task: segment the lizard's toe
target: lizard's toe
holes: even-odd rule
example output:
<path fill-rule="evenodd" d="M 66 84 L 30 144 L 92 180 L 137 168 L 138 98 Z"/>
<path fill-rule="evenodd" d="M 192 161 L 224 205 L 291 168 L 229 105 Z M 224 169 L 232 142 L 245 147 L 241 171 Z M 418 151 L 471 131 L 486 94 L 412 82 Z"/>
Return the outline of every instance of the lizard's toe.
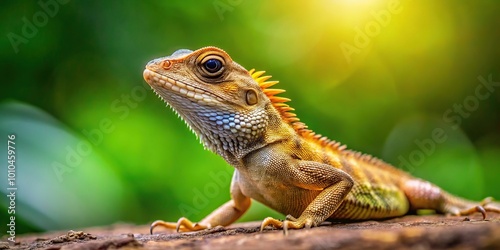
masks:
<path fill-rule="evenodd" d="M 479 205 L 484 206 L 488 204 L 493 202 L 493 198 L 491 197 L 487 197 L 483 199 L 479 204 Z"/>
<path fill-rule="evenodd" d="M 271 217 L 266 217 L 262 222 L 260 230 L 261 232 L 263 231 L 265 227 L 270 225 L 278 229 L 283 228 L 283 222 L 279 220 L 275 219 Z"/>
<path fill-rule="evenodd" d="M 293 217 L 292 215 L 288 214 L 285 218 L 285 220 L 292 221 L 297 221 L 297 218 Z"/>
<path fill-rule="evenodd" d="M 286 235 L 288 235 L 288 229 L 299 229 L 306 228 L 308 229 L 314 226 L 316 226 L 313 221 L 314 220 L 308 219 L 302 220 L 298 219 L 295 221 L 291 221 L 287 220 L 283 222 L 283 233 Z"/>
<path fill-rule="evenodd" d="M 481 205 L 479 205 L 466 209 L 460 210 L 458 213 L 459 216 L 468 215 L 474 214 L 474 213 L 478 212 L 482 214 L 483 220 L 487 219 L 486 218 L 486 212 L 485 208 Z"/>
<path fill-rule="evenodd" d="M 210 227 L 209 225 L 205 225 L 198 223 L 194 223 L 184 217 L 181 217 L 177 222 L 177 223 L 170 222 L 166 222 L 161 220 L 158 220 L 152 223 L 150 227 L 150 234 L 153 234 L 154 227 L 155 228 L 159 226 L 170 229 L 174 229 L 178 232 L 183 232 L 196 231 L 206 229 Z"/>
<path fill-rule="evenodd" d="M 154 227 L 155 228 L 159 226 L 170 229 L 175 229 L 176 227 L 176 223 L 167 222 L 160 220 L 155 220 L 150 226 L 150 234 L 153 234 Z"/>

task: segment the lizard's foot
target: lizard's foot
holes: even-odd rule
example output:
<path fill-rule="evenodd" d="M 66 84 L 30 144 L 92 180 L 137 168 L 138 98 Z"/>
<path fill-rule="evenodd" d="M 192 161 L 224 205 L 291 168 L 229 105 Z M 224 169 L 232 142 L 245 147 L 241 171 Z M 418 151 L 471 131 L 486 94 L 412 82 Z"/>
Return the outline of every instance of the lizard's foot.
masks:
<path fill-rule="evenodd" d="M 154 227 L 155 228 L 159 226 L 164 227 L 170 229 L 174 229 L 178 232 L 182 231 L 183 232 L 196 231 L 205 229 L 210 228 L 210 225 L 203 225 L 198 223 L 194 223 L 184 217 L 181 217 L 177 222 L 177 223 L 170 222 L 166 222 L 161 220 L 158 220 L 152 223 L 150 227 L 150 234 L 153 234 Z"/>
<path fill-rule="evenodd" d="M 469 215 L 478 212 L 482 214 L 484 221 L 486 218 L 486 212 L 491 212 L 500 213 L 500 206 L 496 203 L 494 203 L 492 198 L 490 197 L 486 197 L 488 198 L 483 199 L 478 205 L 467 209 L 459 210 L 453 214 L 461 216 L 465 215 Z"/>
<path fill-rule="evenodd" d="M 283 229 L 283 233 L 288 236 L 288 229 L 293 229 L 310 228 L 314 226 L 317 226 L 313 221 L 312 219 L 303 219 L 299 217 L 298 219 L 297 219 L 290 215 L 287 215 L 285 220 L 283 221 L 278 220 L 271 217 L 268 217 L 263 220 L 260 231 L 262 231 L 265 227 L 270 225 L 278 229 Z"/>
<path fill-rule="evenodd" d="M 472 207 L 468 209 L 461 210 L 456 213 L 456 215 L 460 216 L 469 215 L 478 212 L 482 214 L 484 221 L 486 218 L 486 212 L 483 206 L 479 205 L 478 206 Z"/>
<path fill-rule="evenodd" d="M 481 203 L 481 207 L 482 205 L 485 210 L 485 211 L 490 212 L 500 213 L 500 203 L 496 202 L 493 201 L 495 200 L 491 197 L 486 197 Z"/>

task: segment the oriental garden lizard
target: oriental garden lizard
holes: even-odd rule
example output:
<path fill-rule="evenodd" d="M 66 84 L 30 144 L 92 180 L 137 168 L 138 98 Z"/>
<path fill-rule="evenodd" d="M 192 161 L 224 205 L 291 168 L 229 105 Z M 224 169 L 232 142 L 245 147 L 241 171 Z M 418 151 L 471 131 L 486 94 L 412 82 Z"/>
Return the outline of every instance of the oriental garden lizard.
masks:
<path fill-rule="evenodd" d="M 415 177 L 374 157 L 347 149 L 344 145 L 315 133 L 299 120 L 286 103 L 289 99 L 277 96 L 285 90 L 269 88 L 278 82 L 269 80 L 270 76 L 264 76 L 264 71 L 247 70 L 232 60 L 226 52 L 216 47 L 205 47 L 195 51 L 181 49 L 168 56 L 149 61 L 143 74 L 145 80 L 152 88 L 187 124 L 198 137 L 205 147 L 218 155 L 235 168 L 230 189 L 231 199 L 196 224 L 183 217 L 176 222 L 155 221 L 151 226 L 151 232 L 158 226 L 184 231 L 193 231 L 232 224 L 247 211 L 253 199 L 279 212 L 287 215 L 284 221 L 269 217 L 262 220 L 261 231 L 268 226 L 285 230 L 314 227 L 327 220 L 355 220 L 380 219 L 401 216 L 418 209 L 432 209 L 439 213 L 457 215 L 467 215 L 478 212 L 485 218 L 487 212 L 500 213 L 500 205 L 487 198 L 480 202 L 474 202 L 451 195 L 434 184 Z"/>

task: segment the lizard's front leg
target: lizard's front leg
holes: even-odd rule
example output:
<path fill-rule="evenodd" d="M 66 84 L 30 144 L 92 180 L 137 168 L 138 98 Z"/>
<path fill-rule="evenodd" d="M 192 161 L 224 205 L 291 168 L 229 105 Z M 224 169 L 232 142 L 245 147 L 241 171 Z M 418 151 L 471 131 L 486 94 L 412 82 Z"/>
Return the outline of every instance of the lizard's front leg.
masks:
<path fill-rule="evenodd" d="M 150 227 L 150 232 L 152 235 L 154 228 L 159 226 L 171 229 L 176 229 L 177 232 L 181 231 L 183 232 L 192 231 L 196 231 L 214 227 L 219 225 L 224 226 L 230 225 L 232 223 L 242 216 L 248 209 L 251 203 L 251 199 L 242 194 L 237 179 L 238 173 L 236 169 L 235 171 L 231 185 L 231 200 L 222 205 L 207 216 L 198 223 L 194 223 L 184 217 L 180 218 L 177 223 L 158 220 L 152 223 Z"/>
<path fill-rule="evenodd" d="M 317 226 L 331 216 L 340 205 L 346 196 L 350 191 L 354 183 L 351 177 L 346 173 L 330 165 L 320 163 L 311 161 L 299 161 L 296 165 L 291 167 L 292 183 L 299 187 L 310 190 L 322 190 L 318 196 L 310 203 L 298 218 L 294 218 L 288 214 L 286 221 L 282 221 L 269 217 L 264 220 L 261 225 L 261 232 L 266 226 L 271 225 L 277 228 L 283 228 L 285 235 L 290 227 L 291 229 L 308 228 Z"/>

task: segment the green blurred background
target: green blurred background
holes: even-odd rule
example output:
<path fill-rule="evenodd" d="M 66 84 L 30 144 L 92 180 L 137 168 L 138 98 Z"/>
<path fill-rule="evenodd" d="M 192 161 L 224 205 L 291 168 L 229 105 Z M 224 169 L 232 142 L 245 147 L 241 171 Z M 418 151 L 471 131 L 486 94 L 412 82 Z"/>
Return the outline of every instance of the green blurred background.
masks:
<path fill-rule="evenodd" d="M 247 69 L 265 70 L 280 82 L 301 120 L 317 132 L 344 143 L 351 148 L 375 155 L 416 175 L 434 182 L 453 193 L 476 200 L 489 196 L 500 198 L 500 85 L 499 50 L 500 4 L 496 1 L 385 1 L 381 0 L 266 1 L 231 0 L 199 1 L 68 1 L 42 0 L 38 1 L 4 1 L 0 3 L 1 35 L 0 148 L 1 176 L 1 225 L 7 224 L 7 134 L 16 134 L 17 170 L 16 233 L 75 228 L 121 222 L 147 224 L 157 219 L 176 221 L 181 215 L 197 221 L 229 199 L 229 185 L 232 168 L 217 156 L 205 150 L 186 127 L 147 86 L 142 78 L 142 70 L 149 60 L 170 54 L 181 48 L 195 49 L 210 45 L 221 47 Z M 260 220 L 267 216 L 283 217 L 255 202 L 242 220 Z"/>

